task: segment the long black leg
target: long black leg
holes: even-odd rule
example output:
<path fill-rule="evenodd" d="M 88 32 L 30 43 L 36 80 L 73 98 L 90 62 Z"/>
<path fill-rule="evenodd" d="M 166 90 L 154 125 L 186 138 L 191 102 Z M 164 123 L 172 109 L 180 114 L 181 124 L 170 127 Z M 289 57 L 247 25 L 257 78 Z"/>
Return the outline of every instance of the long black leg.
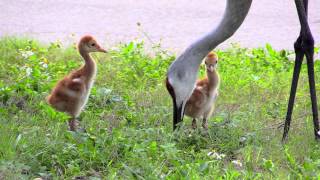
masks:
<path fill-rule="evenodd" d="M 296 91 L 299 77 L 301 66 L 303 59 L 304 54 L 303 53 L 300 48 L 298 48 L 297 44 L 299 43 L 300 45 L 299 39 L 299 37 L 295 44 L 295 51 L 296 55 L 295 62 L 294 70 L 292 79 L 291 88 L 288 106 L 286 118 L 284 127 L 284 131 L 282 141 L 285 141 L 287 137 L 288 132 L 290 127 L 292 112 L 295 99 Z"/>
<path fill-rule="evenodd" d="M 319 128 L 318 114 L 317 103 L 316 91 L 315 87 L 314 72 L 314 66 L 313 57 L 314 53 L 313 50 L 313 46 L 312 49 L 308 49 L 311 51 L 307 51 L 306 54 L 307 61 L 308 67 L 309 84 L 311 100 L 312 104 L 313 122 L 314 126 L 314 130 L 315 138 L 318 139 L 320 138 L 320 135 L 318 134 Z"/>
<path fill-rule="evenodd" d="M 316 90 L 315 86 L 314 73 L 314 40 L 311 33 L 310 28 L 306 28 L 306 34 L 305 32 L 306 39 L 304 44 L 306 49 L 305 52 L 306 57 L 308 66 L 308 70 L 309 82 L 310 93 L 312 104 L 313 119 L 314 129 L 315 138 L 319 140 L 320 136 L 318 133 L 319 129 L 319 125 L 317 103 Z M 304 0 L 304 4 L 306 15 L 307 17 L 308 15 L 308 0 Z"/>
<path fill-rule="evenodd" d="M 319 128 L 317 102 L 315 86 L 314 73 L 314 65 L 313 61 L 314 47 L 314 40 L 310 29 L 308 23 L 307 19 L 308 5 L 308 0 L 295 0 L 295 2 L 298 14 L 301 27 L 300 35 L 295 43 L 296 59 L 294 72 L 291 91 L 290 96 L 287 115 L 285 123 L 283 138 L 283 142 L 287 137 L 290 125 L 292 110 L 294 102 L 295 95 L 296 89 L 299 73 L 295 76 L 296 69 L 298 65 L 296 64 L 300 62 L 299 68 L 300 72 L 301 63 L 304 55 L 306 55 L 308 67 L 309 85 L 312 104 L 313 120 L 315 137 L 316 139 L 320 138 L 319 133 L 318 135 Z M 300 61 L 296 61 L 300 59 Z"/>

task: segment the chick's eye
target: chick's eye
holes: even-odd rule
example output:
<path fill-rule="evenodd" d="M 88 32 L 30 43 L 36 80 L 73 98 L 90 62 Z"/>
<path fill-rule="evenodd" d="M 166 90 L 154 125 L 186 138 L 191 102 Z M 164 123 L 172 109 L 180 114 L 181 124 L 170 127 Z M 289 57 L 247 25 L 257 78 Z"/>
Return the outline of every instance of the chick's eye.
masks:
<path fill-rule="evenodd" d="M 91 46 L 95 46 L 95 43 L 92 43 Z"/>

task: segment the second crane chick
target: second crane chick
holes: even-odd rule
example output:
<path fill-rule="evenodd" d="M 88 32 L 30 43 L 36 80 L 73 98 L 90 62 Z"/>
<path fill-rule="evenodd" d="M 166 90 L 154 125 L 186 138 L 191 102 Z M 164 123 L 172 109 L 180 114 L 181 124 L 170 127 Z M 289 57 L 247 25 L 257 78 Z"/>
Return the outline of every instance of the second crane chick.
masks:
<path fill-rule="evenodd" d="M 55 109 L 61 112 L 65 112 L 71 116 L 69 123 L 69 129 L 72 131 L 76 131 L 79 123 L 76 119 L 80 114 L 82 110 L 86 104 L 93 84 L 95 79 L 96 73 L 96 64 L 90 55 L 91 52 L 102 52 L 106 53 L 106 50 L 103 49 L 92 36 L 89 35 L 82 37 L 78 45 L 78 49 L 80 54 L 84 59 L 85 63 L 80 69 L 74 71 L 67 75 L 61 80 L 57 84 L 54 88 L 51 93 L 47 98 L 47 102 Z"/>
<path fill-rule="evenodd" d="M 212 115 L 214 108 L 214 103 L 218 95 L 218 91 L 220 80 L 219 74 L 216 69 L 218 61 L 218 56 L 213 52 L 211 52 L 206 56 L 205 61 L 206 71 L 207 77 L 201 79 L 196 82 L 196 86 L 191 96 L 186 104 L 185 113 L 189 117 L 193 118 L 192 125 L 194 129 L 197 127 L 196 120 L 198 118 L 203 118 L 202 127 L 207 130 L 208 126 L 208 118 Z"/>

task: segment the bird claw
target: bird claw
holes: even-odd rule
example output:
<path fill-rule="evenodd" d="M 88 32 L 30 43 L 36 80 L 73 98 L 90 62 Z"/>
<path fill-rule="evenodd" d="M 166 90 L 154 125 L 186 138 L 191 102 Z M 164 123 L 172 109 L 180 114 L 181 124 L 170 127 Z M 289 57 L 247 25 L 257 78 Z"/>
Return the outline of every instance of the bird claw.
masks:
<path fill-rule="evenodd" d="M 204 130 L 208 130 L 208 124 L 203 124 L 202 126 Z"/>
<path fill-rule="evenodd" d="M 79 132 L 86 132 L 85 128 L 81 128 L 80 125 L 80 121 L 79 121 L 76 119 L 71 119 L 71 121 L 70 119 L 68 123 L 69 125 L 69 129 L 70 131 Z"/>
<path fill-rule="evenodd" d="M 193 119 L 192 124 L 192 129 L 196 129 L 197 128 L 197 124 L 195 119 Z"/>

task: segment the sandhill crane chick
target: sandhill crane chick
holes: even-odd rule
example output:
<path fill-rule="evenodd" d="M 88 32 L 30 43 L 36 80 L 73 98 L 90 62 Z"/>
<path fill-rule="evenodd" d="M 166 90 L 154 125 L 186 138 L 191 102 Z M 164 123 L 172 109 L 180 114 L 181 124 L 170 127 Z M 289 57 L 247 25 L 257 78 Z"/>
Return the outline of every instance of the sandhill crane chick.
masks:
<path fill-rule="evenodd" d="M 82 67 L 74 71 L 67 75 L 61 80 L 56 84 L 51 93 L 47 98 L 48 104 L 58 111 L 68 113 L 71 117 L 68 123 L 69 123 L 69 129 L 72 131 L 76 131 L 79 123 L 76 119 L 80 114 L 82 110 L 86 104 L 93 84 L 95 79 L 96 73 L 96 63 L 92 58 L 89 53 L 94 52 L 101 52 L 106 53 L 106 50 L 103 49 L 92 36 L 88 35 L 81 38 L 78 44 L 78 50 L 80 54 L 84 59 L 85 63 Z"/>
<path fill-rule="evenodd" d="M 210 52 L 205 59 L 206 72 L 207 76 L 203 79 L 197 81 L 196 86 L 191 96 L 186 104 L 185 114 L 193 119 L 192 123 L 192 127 L 197 128 L 196 121 L 197 118 L 203 118 L 202 128 L 207 129 L 208 127 L 207 119 L 211 116 L 214 109 L 214 103 L 218 95 L 218 91 L 220 80 L 219 75 L 216 69 L 218 61 L 218 58 L 216 54 L 212 52 Z"/>

